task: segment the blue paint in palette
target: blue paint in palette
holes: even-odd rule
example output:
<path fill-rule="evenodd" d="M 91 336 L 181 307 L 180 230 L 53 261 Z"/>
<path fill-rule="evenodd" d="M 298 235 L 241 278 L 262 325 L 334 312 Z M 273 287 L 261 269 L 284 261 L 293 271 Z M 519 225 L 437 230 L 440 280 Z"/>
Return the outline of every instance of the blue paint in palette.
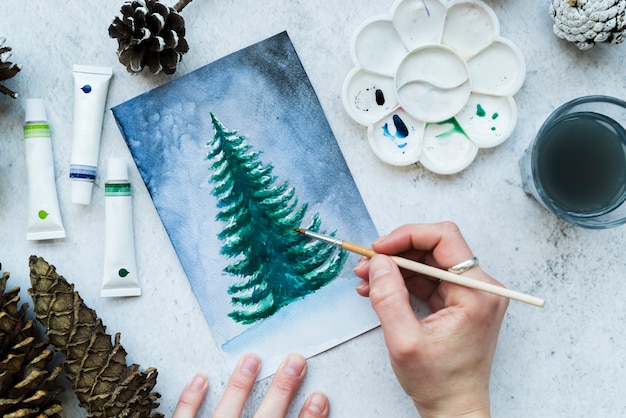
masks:
<path fill-rule="evenodd" d="M 410 134 L 406 125 L 398 115 L 393 115 L 393 120 L 396 130 L 396 136 L 397 136 L 401 138 L 405 138 Z"/>
<path fill-rule="evenodd" d="M 385 123 L 382 127 L 384 136 L 391 138 L 394 143 L 396 139 L 403 139 L 409 136 L 409 131 L 406 125 L 398 115 L 394 114 L 392 118 L 394 125 L 395 129 L 395 133 L 393 134 L 390 132 L 388 123 Z M 405 142 L 395 144 L 399 148 L 404 148 L 409 144 L 406 142 Z"/>

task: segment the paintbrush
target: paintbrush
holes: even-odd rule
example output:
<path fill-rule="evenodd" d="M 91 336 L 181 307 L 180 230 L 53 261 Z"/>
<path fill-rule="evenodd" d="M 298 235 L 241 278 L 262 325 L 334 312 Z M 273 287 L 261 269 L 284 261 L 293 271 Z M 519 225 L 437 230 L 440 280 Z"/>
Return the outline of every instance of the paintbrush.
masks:
<path fill-rule="evenodd" d="M 421 263 L 398 256 L 389 256 L 401 268 L 426 275 L 440 280 L 453 283 L 470 288 L 479 290 L 540 307 L 544 307 L 545 301 L 539 298 L 481 281 L 440 269 Z M 370 258 L 377 254 L 373 249 L 361 245 L 327 236 L 299 228 L 292 228 L 297 232 L 318 240 L 334 245 L 344 249 Z"/>

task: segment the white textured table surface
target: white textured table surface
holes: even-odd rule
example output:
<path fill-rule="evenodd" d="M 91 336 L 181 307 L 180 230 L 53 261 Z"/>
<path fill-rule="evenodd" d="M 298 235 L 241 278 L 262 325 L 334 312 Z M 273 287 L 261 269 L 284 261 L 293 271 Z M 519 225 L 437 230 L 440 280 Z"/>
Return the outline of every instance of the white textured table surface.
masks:
<path fill-rule="evenodd" d="M 353 122 L 344 111 L 340 96 L 343 79 L 353 66 L 348 49 L 353 31 L 367 18 L 388 13 L 393 1 L 348 0 L 288 1 L 265 0 L 213 1 L 195 0 L 183 11 L 190 48 L 174 76 L 129 75 L 116 59 L 116 42 L 108 37 L 107 28 L 123 2 L 107 0 L 103 2 L 27 0 L 2 2 L 0 33 L 13 49 L 12 61 L 23 65 L 22 72 L 4 84 L 21 93 L 17 100 L 0 96 L 0 263 L 11 274 L 10 285 L 20 285 L 22 301 L 29 302 L 28 257 L 36 253 L 57 266 L 58 271 L 75 284 L 86 303 L 102 317 L 110 333 L 120 332 L 130 362 L 159 368 L 157 389 L 162 395 L 160 411 L 170 416 L 181 389 L 196 371 L 206 372 L 212 385 L 201 416 L 208 416 L 217 402 L 230 373 L 226 367 L 137 170 L 132 166 L 136 245 L 143 297 L 127 299 L 104 299 L 99 296 L 103 265 L 103 176 L 98 179 L 90 207 L 70 204 L 69 161 L 72 137 L 72 63 L 113 67 L 114 71 L 107 102 L 107 109 L 248 45 L 287 30 L 316 91 L 367 206 L 381 234 L 403 223 L 453 220 L 459 224 L 485 269 L 511 288 L 546 298 L 544 310 L 512 301 L 504 322 L 492 376 L 492 411 L 497 417 L 626 417 L 626 308 L 625 266 L 626 228 L 598 231 L 578 229 L 556 219 L 522 191 L 517 161 L 543 120 L 555 107 L 574 97 L 590 94 L 604 94 L 626 98 L 626 45 L 602 45 L 584 52 L 553 36 L 547 1 L 487 1 L 499 17 L 502 35 L 516 43 L 524 53 L 527 69 L 526 82 L 515 97 L 519 113 L 518 126 L 509 140 L 492 150 L 481 150 L 475 162 L 461 174 L 445 177 L 432 174 L 418 165 L 398 169 L 380 162 L 368 147 L 365 128 Z M 417 415 L 393 376 L 380 330 L 375 330 L 309 360 L 309 374 L 295 401 L 297 408 L 312 390 L 324 390 L 331 399 L 333 417 L 405 417 Z M 27 190 L 23 134 L 23 98 L 42 97 L 46 102 L 52 131 L 57 184 L 67 239 L 47 242 L 25 241 Z M 105 113 L 100 161 L 112 156 L 130 156 L 111 114 Z M 86 416 L 70 391 L 64 392 L 65 417 Z M 257 384 L 246 410 L 247 417 L 260 402 L 270 382 L 266 380 Z M 295 406 L 289 416 L 298 416 Z"/>

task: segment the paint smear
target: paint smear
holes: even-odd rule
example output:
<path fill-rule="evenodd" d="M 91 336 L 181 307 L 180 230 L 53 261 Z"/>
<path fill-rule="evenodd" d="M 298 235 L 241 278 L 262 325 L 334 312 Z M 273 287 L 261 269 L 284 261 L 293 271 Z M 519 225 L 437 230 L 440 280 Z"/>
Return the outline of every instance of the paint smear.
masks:
<path fill-rule="evenodd" d="M 372 107 L 371 99 L 372 89 L 374 92 L 374 97 L 375 101 L 378 106 L 383 106 L 386 101 L 383 90 L 373 87 L 369 87 L 365 89 L 358 92 L 354 99 L 354 105 L 357 110 L 368 112 Z"/>
<path fill-rule="evenodd" d="M 448 137 L 456 133 L 462 134 L 464 136 L 469 139 L 468 135 L 465 132 L 456 119 L 454 117 L 444 121 L 438 122 L 433 124 L 440 125 L 448 124 L 452 125 L 451 128 L 437 135 L 436 134 L 436 138 L 443 138 Z"/>
<path fill-rule="evenodd" d="M 375 94 L 376 103 L 380 106 L 384 105 L 385 101 L 385 99 L 383 91 L 379 89 L 376 89 Z"/>
<path fill-rule="evenodd" d="M 394 114 L 392 118 L 394 125 L 395 129 L 395 133 L 393 134 L 390 132 L 388 123 L 386 123 L 381 127 L 383 131 L 384 136 L 390 138 L 395 143 L 395 139 L 403 139 L 409 136 L 409 129 L 399 115 Z M 396 146 L 401 149 L 406 147 L 408 144 L 408 142 L 401 142 L 396 144 Z"/>
<path fill-rule="evenodd" d="M 393 120 L 396 130 L 396 136 L 400 138 L 405 138 L 409 135 L 409 131 L 406 125 L 398 115 L 393 115 Z"/>

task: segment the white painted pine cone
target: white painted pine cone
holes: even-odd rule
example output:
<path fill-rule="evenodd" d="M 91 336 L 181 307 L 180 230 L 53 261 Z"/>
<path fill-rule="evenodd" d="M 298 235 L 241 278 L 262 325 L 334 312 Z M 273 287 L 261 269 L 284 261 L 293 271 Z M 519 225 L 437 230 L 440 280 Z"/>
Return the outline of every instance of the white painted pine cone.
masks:
<path fill-rule="evenodd" d="M 584 50 L 592 48 L 597 43 L 603 43 L 618 44 L 624 41 L 626 34 L 626 0 L 552 0 L 549 9 L 550 13 L 554 20 L 553 30 L 556 36 L 574 43 L 579 49 Z"/>

